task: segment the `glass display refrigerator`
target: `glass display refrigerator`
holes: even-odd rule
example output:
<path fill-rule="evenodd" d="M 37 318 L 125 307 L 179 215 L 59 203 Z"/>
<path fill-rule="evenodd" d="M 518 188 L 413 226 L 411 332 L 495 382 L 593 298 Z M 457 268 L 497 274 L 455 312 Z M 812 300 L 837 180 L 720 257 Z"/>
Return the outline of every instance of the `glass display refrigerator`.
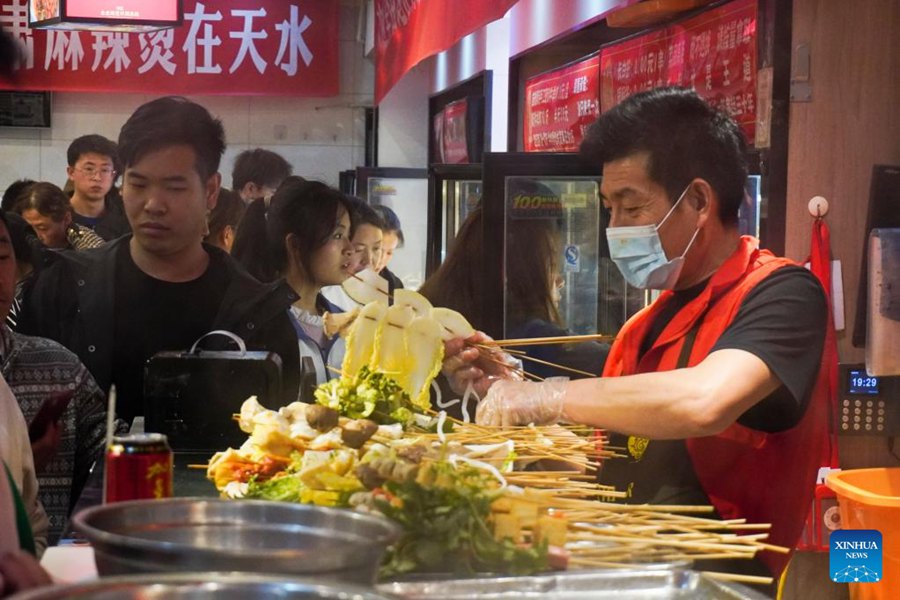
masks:
<path fill-rule="evenodd" d="M 427 170 L 423 169 L 378 167 L 357 167 L 356 172 L 356 195 L 372 205 L 383 205 L 392 209 L 398 215 L 404 235 L 404 244 L 396 249 L 389 267 L 391 271 L 399 277 L 406 288 L 416 289 L 420 287 L 426 276 L 426 259 L 428 251 L 428 231 L 429 215 Z"/>
<path fill-rule="evenodd" d="M 526 257 L 533 262 L 530 269 L 534 281 L 551 281 L 554 289 L 545 291 L 557 305 L 561 325 L 573 334 L 599 334 L 615 335 L 626 319 L 646 305 L 649 298 L 645 292 L 627 285 L 609 256 L 605 233 L 609 215 L 600 202 L 600 177 L 596 166 L 586 165 L 575 154 L 487 153 L 483 163 L 484 174 L 483 197 L 484 214 L 483 309 L 487 334 L 504 339 L 518 324 L 520 299 L 517 294 L 530 293 L 530 288 L 510 279 L 514 273 L 522 273 L 521 260 Z M 534 249 L 540 246 L 547 248 L 551 255 L 549 260 L 535 259 Z M 534 275 L 544 268 L 554 271 L 546 277 Z"/>
<path fill-rule="evenodd" d="M 428 171 L 428 196 L 429 208 L 427 274 L 432 274 L 444 260 L 460 226 L 475 207 L 481 203 L 483 189 L 481 164 L 465 164 L 459 165 L 433 164 Z"/>

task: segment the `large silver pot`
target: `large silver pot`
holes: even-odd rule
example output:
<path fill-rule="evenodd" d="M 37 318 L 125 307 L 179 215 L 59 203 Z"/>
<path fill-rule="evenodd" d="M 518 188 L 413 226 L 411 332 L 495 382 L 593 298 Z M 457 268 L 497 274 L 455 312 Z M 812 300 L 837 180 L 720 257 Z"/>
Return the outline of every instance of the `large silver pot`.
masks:
<path fill-rule="evenodd" d="M 252 572 L 323 576 L 335 580 L 372 584 L 385 549 L 399 537 L 399 527 L 386 519 L 353 511 L 279 502 L 226 500 L 195 498 L 174 498 L 163 500 L 146 500 L 123 502 L 90 508 L 75 514 L 74 525 L 92 544 L 100 576 L 157 572 L 248 571 Z"/>
<path fill-rule="evenodd" d="M 116 576 L 78 584 L 44 587 L 17 595 L 9 600 L 55 600 L 59 599 L 124 600 L 236 600 L 272 598 L 291 600 L 323 599 L 338 600 L 388 600 L 373 591 L 346 585 L 323 584 L 312 580 L 292 579 L 280 576 L 239 573 L 224 574 L 214 573 L 174 573 L 161 575 Z"/>

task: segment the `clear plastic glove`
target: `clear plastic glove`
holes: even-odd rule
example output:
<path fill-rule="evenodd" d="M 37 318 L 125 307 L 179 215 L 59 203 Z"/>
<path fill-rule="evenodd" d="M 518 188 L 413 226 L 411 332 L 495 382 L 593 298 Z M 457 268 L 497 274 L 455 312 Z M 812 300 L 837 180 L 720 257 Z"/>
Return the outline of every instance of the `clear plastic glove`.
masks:
<path fill-rule="evenodd" d="M 494 340 L 482 332 L 477 332 L 467 339 L 456 339 L 445 342 L 445 351 L 442 372 L 455 393 L 464 394 L 470 383 L 477 395 L 482 398 L 497 380 L 521 380 L 521 362 L 498 348 L 481 348 L 477 346 Z"/>
<path fill-rule="evenodd" d="M 539 425 L 554 424 L 564 418 L 564 405 L 568 382 L 566 378 L 552 379 L 542 382 L 510 381 L 501 381 L 492 386 L 478 407 L 476 414 L 476 422 L 481 425 L 506 427 L 532 424 Z"/>

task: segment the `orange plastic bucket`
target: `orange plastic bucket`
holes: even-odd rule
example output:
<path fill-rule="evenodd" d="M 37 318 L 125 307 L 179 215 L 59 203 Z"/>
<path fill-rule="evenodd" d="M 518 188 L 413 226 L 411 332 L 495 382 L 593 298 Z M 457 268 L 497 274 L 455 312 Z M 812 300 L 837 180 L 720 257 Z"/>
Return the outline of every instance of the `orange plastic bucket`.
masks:
<path fill-rule="evenodd" d="M 873 529 L 881 532 L 883 539 L 883 576 L 879 583 L 850 583 L 850 595 L 853 600 L 888 600 L 900 597 L 900 468 L 872 468 L 840 471 L 829 474 L 826 479 L 827 486 L 834 490 L 838 498 L 842 529 Z"/>

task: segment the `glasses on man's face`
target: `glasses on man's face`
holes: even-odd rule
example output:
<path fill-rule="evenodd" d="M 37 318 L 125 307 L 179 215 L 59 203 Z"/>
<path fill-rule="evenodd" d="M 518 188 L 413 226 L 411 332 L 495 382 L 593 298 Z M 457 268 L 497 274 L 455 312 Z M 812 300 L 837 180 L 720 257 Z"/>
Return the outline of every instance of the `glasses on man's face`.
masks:
<path fill-rule="evenodd" d="M 112 167 L 102 167 L 98 168 L 90 165 L 83 167 L 76 167 L 76 171 L 77 169 L 89 178 L 93 178 L 96 176 L 103 178 L 111 177 L 115 176 L 116 172 Z"/>

